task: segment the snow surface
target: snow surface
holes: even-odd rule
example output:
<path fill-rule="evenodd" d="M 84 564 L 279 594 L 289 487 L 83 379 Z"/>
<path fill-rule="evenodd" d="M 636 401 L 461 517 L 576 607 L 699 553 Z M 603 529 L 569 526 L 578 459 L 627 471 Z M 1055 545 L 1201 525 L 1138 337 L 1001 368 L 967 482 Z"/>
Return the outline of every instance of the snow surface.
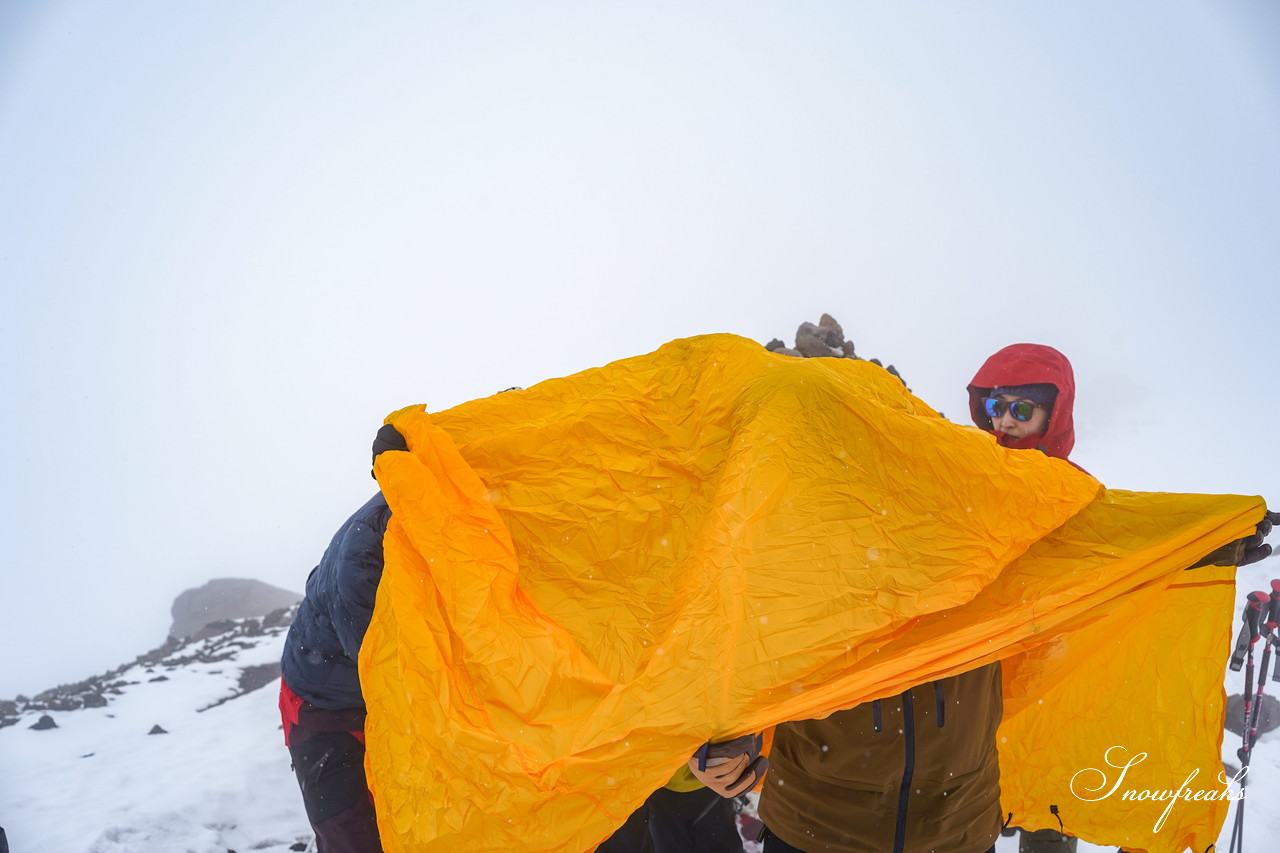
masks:
<path fill-rule="evenodd" d="M 282 738 L 275 683 L 210 708 L 213 703 L 237 694 L 241 667 L 278 662 L 285 632 L 281 628 L 245 647 L 233 660 L 172 667 L 136 665 L 119 677 L 132 683 L 106 707 L 51 713 L 59 728 L 39 731 L 30 729 L 41 713 L 28 713 L 15 725 L 0 730 L 0 819 L 14 853 L 225 853 L 229 850 L 283 851 L 312 837 Z M 168 733 L 148 735 L 156 724 Z"/>
<path fill-rule="evenodd" d="M 300 843 L 315 850 L 280 729 L 276 683 L 241 695 L 238 684 L 242 668 L 279 662 L 285 630 L 280 627 L 258 637 L 236 639 L 234 657 L 212 663 L 193 662 L 177 653 L 160 665 L 133 665 L 118 677 L 125 685 L 106 707 L 51 713 L 59 728 L 39 731 L 30 729 L 42 712 L 26 712 L 18 723 L 0 730 L 0 820 L 14 853 L 217 853 L 257 851 L 281 853 Z M 1280 730 L 1260 737 L 1252 764 L 1246 806 L 1246 853 L 1274 853 L 1280 829 Z M 1252 589 L 1268 589 L 1271 578 L 1280 574 L 1280 558 L 1240 570 L 1237 588 L 1239 601 Z M 1223 744 L 1223 758 L 1235 765 L 1239 737 L 1227 732 Z M 1223 681 L 1229 694 L 1243 691 L 1244 674 L 1227 672 Z M 1017 837 L 998 840 L 997 853 L 1017 853 Z M 1216 849 L 1226 852 L 1235 804 Z M 1078 853 L 1115 850 L 1081 842 Z M 1267 693 L 1280 694 L 1280 684 L 1268 684 Z M 156 724 L 168 734 L 148 735 Z"/>

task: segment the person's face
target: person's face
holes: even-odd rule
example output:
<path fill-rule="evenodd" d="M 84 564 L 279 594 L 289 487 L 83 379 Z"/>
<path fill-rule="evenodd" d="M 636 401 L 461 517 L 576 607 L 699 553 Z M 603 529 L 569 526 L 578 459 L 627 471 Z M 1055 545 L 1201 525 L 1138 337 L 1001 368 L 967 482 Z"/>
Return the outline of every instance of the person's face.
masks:
<path fill-rule="evenodd" d="M 1015 418 L 1007 405 L 1003 407 L 1004 411 L 998 416 L 992 416 L 992 427 L 994 432 L 1011 436 L 1016 439 L 1020 439 L 1030 435 L 1043 433 L 1049 420 L 1049 413 L 1045 408 L 1024 398 L 1002 393 L 998 399 L 1007 403 L 1022 401 L 1032 403 L 1035 407 L 1030 419 L 1026 421 L 1020 421 Z"/>

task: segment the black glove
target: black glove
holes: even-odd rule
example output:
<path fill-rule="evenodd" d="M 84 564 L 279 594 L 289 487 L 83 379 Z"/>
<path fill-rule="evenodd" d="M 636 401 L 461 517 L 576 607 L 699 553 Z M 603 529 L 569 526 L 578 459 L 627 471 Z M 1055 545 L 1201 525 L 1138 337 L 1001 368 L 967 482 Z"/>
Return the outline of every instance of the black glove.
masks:
<path fill-rule="evenodd" d="M 1280 522 L 1280 512 L 1268 511 L 1257 527 L 1253 535 L 1242 540 L 1243 544 L 1241 560 L 1237 565 L 1242 566 L 1252 564 L 1268 557 L 1272 552 L 1272 546 L 1263 542 L 1271 531 L 1275 522 Z"/>
<path fill-rule="evenodd" d="M 378 431 L 372 445 L 373 461 L 382 453 L 388 451 L 408 451 L 407 444 L 403 436 L 390 424 L 384 424 Z M 376 478 L 371 469 L 371 475 Z"/>
<path fill-rule="evenodd" d="M 1197 568 L 1210 565 L 1225 566 L 1243 566 L 1255 563 L 1269 556 L 1272 552 L 1272 546 L 1263 542 L 1276 522 L 1280 522 L 1280 512 L 1268 511 L 1251 536 L 1237 540 L 1210 553 L 1189 568 Z"/>

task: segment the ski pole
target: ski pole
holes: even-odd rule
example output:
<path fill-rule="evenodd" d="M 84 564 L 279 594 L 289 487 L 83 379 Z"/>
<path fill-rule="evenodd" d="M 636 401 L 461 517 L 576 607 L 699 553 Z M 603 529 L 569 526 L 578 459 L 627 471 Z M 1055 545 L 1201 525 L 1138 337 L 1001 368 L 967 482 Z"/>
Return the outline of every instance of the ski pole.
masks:
<path fill-rule="evenodd" d="M 1249 722 L 1248 735 L 1248 747 L 1250 754 L 1257 741 L 1259 721 L 1261 714 L 1261 705 L 1272 655 L 1270 640 L 1280 622 L 1280 599 L 1273 594 L 1260 615 L 1261 624 L 1260 635 L 1269 641 L 1263 643 L 1263 651 L 1258 671 L 1257 684 Z M 1273 589 L 1280 585 L 1280 579 L 1272 582 Z M 1280 660 L 1278 660 L 1276 669 L 1280 672 Z"/>
<path fill-rule="evenodd" d="M 1269 618 L 1266 623 L 1268 631 L 1264 631 L 1264 638 L 1269 644 L 1280 648 L 1280 579 L 1272 579 L 1271 584 L 1271 605 Z M 1278 657 L 1276 666 L 1272 675 L 1272 681 L 1280 681 L 1280 657 Z"/>
<path fill-rule="evenodd" d="M 1270 594 L 1262 591 L 1256 591 L 1249 594 L 1242 616 L 1243 624 L 1237 638 L 1230 663 L 1230 671 L 1239 671 L 1243 666 L 1246 656 L 1251 654 L 1253 646 L 1259 637 L 1259 631 L 1262 602 L 1269 601 Z"/>
<path fill-rule="evenodd" d="M 1251 635 L 1248 645 L 1245 689 L 1242 698 L 1244 702 L 1244 713 L 1243 744 L 1237 755 L 1244 765 L 1248 764 L 1250 748 L 1249 730 L 1254 721 L 1254 647 L 1262 634 L 1263 620 L 1269 618 L 1271 598 L 1269 593 L 1262 591 L 1253 591 L 1247 597 L 1246 612 L 1251 631 Z M 1269 663 L 1270 645 L 1264 644 L 1263 662 L 1264 666 Z M 1259 689 L 1265 682 L 1267 674 L 1264 668 L 1259 679 Z"/>
<path fill-rule="evenodd" d="M 1264 591 L 1255 591 L 1248 594 L 1242 616 L 1243 624 L 1231 662 L 1231 670 L 1238 671 L 1244 664 L 1246 673 L 1245 689 L 1242 697 L 1244 705 L 1242 735 L 1242 745 L 1237 754 L 1241 762 L 1241 772 L 1240 777 L 1241 797 L 1237 804 L 1236 813 L 1227 853 L 1243 853 L 1244 790 L 1248 779 L 1247 773 L 1251 757 L 1250 728 L 1254 721 L 1253 707 L 1254 647 L 1261 634 L 1262 623 L 1269 618 L 1271 610 L 1271 594 Z M 1269 643 L 1264 652 L 1264 661 L 1269 661 Z M 1260 681 L 1265 683 L 1266 675 L 1265 670 Z"/>

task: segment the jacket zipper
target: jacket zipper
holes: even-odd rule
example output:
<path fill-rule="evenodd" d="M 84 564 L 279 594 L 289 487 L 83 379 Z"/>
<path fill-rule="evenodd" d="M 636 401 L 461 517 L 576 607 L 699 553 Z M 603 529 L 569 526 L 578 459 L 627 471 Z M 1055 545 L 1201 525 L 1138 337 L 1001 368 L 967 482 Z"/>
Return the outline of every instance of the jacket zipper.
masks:
<path fill-rule="evenodd" d="M 914 769 L 915 753 L 913 697 L 910 688 L 902 694 L 902 704 L 905 756 L 903 774 L 900 787 L 893 853 L 903 853 L 905 845 L 905 837 L 907 818 L 906 810 L 910 794 L 910 787 Z"/>

